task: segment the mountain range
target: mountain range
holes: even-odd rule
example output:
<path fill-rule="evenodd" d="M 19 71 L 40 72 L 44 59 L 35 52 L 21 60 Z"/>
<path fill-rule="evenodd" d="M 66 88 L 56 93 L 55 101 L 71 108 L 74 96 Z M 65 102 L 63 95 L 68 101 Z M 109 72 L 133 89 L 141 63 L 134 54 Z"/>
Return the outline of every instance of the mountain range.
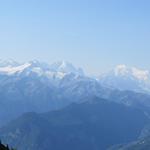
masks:
<path fill-rule="evenodd" d="M 23 63 L 19 63 L 13 60 L 5 61 L 0 60 L 0 136 L 4 141 L 6 143 L 21 150 L 49 150 L 50 148 L 54 150 L 60 150 L 62 145 L 64 145 L 64 149 L 81 150 L 87 149 L 97 150 L 101 149 L 104 150 L 114 145 L 121 144 L 121 148 L 125 148 L 133 145 L 129 143 L 137 140 L 137 143 L 150 135 L 149 129 L 150 109 L 150 71 L 138 69 L 134 67 L 128 67 L 124 65 L 118 65 L 113 69 L 106 73 L 102 74 L 97 77 L 93 77 L 86 75 L 82 69 L 75 67 L 70 63 L 62 61 L 51 64 L 37 61 L 31 61 Z M 116 150 L 118 150 L 118 146 L 114 146 Z M 142 139 L 137 139 L 142 135 Z M 77 147 L 78 145 L 82 147 Z"/>
<path fill-rule="evenodd" d="M 0 125 L 4 124 L 12 119 L 17 117 L 23 113 L 31 111 L 40 112 L 45 112 L 50 110 L 54 110 L 62 108 L 74 102 L 80 102 L 84 101 L 87 97 L 91 97 L 95 96 L 108 99 L 118 90 L 117 94 L 125 90 L 130 90 L 134 92 L 138 92 L 145 93 L 146 104 L 150 105 L 150 102 L 146 99 L 150 99 L 148 93 L 149 95 L 148 86 L 144 83 L 148 80 L 149 75 L 148 71 L 142 71 L 138 70 L 137 73 L 130 71 L 125 66 L 121 66 L 116 68 L 105 76 L 103 75 L 100 77 L 95 78 L 87 76 L 81 68 L 76 68 L 70 63 L 63 61 L 54 63 L 50 65 L 46 63 L 37 61 L 31 61 L 24 63 L 19 63 L 13 60 L 5 61 L 0 60 L 0 65 Z M 124 103 L 129 104 L 132 102 L 127 101 Z M 132 84 L 132 87 L 129 85 Z M 134 86 L 135 88 L 131 88 Z"/>
<path fill-rule="evenodd" d="M 14 62 L 5 62 L 0 65 L 0 120 L 0 124 L 7 122 L 11 119 L 17 117 L 23 113 L 31 111 L 40 112 L 45 112 L 47 111 L 61 108 L 76 101 L 84 101 L 85 97 L 91 97 L 94 95 L 103 95 L 104 90 L 99 83 L 95 79 L 85 76 L 83 72 L 80 68 L 76 69 L 72 64 L 63 62 L 53 63 L 55 64 L 50 65 L 36 61 L 33 61 L 21 64 Z"/>
<path fill-rule="evenodd" d="M 0 65 L 0 115 L 0 125 L 11 120 L 13 118 L 15 118 L 23 113 L 31 111 L 40 112 L 45 112 L 50 110 L 54 110 L 62 108 L 74 102 L 83 102 L 86 98 L 96 96 L 101 98 L 110 99 L 117 94 L 120 95 L 120 99 L 125 99 L 126 94 L 118 94 L 120 93 L 124 93 L 124 90 L 129 90 L 133 92 L 139 92 L 142 94 L 136 94 L 136 99 L 142 95 L 143 98 L 133 102 L 132 100 L 133 98 L 129 101 L 129 97 L 126 101 L 121 100 L 122 103 L 128 104 L 136 102 L 143 101 L 146 106 L 150 106 L 149 98 L 149 91 L 147 90 L 149 85 L 149 72 L 147 71 L 139 70 L 134 68 L 130 69 L 123 65 L 118 66 L 112 71 L 104 75 L 104 74 L 99 77 L 95 78 L 87 76 L 81 68 L 76 68 L 70 63 L 63 61 L 54 63 L 50 65 L 46 63 L 37 61 L 31 61 L 24 63 L 19 63 L 13 60 L 5 61 L 0 60 Z"/>

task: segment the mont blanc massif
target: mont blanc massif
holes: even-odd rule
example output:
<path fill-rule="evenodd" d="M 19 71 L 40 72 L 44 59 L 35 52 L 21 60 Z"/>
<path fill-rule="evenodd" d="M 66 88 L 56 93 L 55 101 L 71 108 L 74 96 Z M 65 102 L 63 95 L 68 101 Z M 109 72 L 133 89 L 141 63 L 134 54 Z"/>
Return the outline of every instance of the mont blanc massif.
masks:
<path fill-rule="evenodd" d="M 11 60 L 5 61 L 0 60 L 0 138 L 2 142 L 18 150 L 150 150 L 150 70 L 143 70 L 133 67 L 128 67 L 125 65 L 118 65 L 113 69 L 106 73 L 102 74 L 97 77 L 93 77 L 86 75 L 82 69 L 74 67 L 72 64 L 64 61 L 51 64 L 49 64 L 37 61 L 32 61 L 24 63 L 19 63 Z"/>

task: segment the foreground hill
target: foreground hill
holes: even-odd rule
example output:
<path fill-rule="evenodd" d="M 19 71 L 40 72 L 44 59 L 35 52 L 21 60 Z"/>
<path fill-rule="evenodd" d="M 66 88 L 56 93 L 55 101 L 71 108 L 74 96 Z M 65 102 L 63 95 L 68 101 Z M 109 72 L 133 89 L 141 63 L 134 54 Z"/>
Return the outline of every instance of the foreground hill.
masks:
<path fill-rule="evenodd" d="M 32 113 L 28 113 L 11 122 L 6 126 L 0 129 L 0 138 L 5 142 L 16 148 L 20 150 L 63 150 L 61 149 L 68 150 L 101 150 L 99 149 L 105 150 L 109 147 L 113 145 L 122 143 L 126 143 L 130 142 L 134 140 L 139 136 L 141 131 L 148 122 L 149 124 L 149 120 L 144 113 L 139 110 L 119 104 L 101 99 L 96 99 L 96 98 L 84 103 L 80 104 L 73 104 L 61 110 L 42 114 Z"/>

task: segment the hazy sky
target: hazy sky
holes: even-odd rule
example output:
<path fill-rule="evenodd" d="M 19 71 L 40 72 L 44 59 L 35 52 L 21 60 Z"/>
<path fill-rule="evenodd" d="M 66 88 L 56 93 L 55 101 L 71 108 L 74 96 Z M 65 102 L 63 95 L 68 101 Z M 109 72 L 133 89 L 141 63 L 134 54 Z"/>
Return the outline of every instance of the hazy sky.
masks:
<path fill-rule="evenodd" d="M 130 66 L 138 66 L 141 68 L 146 68 L 150 69 L 150 0 L 0 0 L 0 58 L 5 59 L 12 58 L 19 61 L 23 61 L 35 59 L 50 62 L 50 63 L 59 60 L 66 60 L 84 68 L 88 72 L 97 74 L 113 67 L 118 64 L 126 64 Z"/>

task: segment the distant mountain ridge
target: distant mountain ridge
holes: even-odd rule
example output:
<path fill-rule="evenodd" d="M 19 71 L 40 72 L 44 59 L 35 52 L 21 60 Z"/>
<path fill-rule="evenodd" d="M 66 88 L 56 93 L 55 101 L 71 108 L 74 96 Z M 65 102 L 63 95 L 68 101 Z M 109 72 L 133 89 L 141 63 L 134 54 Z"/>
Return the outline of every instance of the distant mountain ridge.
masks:
<path fill-rule="evenodd" d="M 125 65 L 118 65 L 118 66 L 109 72 L 104 74 L 100 75 L 99 79 L 101 84 L 107 87 L 113 88 L 114 89 L 125 90 L 129 90 L 137 92 L 150 93 L 150 72 L 149 70 L 145 70 L 139 69 L 135 67 L 128 67 Z"/>
<path fill-rule="evenodd" d="M 44 62 L 40 62 L 36 60 L 31 61 L 23 63 L 17 63 L 17 62 L 12 60 L 4 61 L 1 60 L 0 63 L 0 74 L 11 75 L 23 73 L 27 70 L 31 72 L 37 73 L 39 75 L 51 76 L 49 75 L 56 73 L 69 74 L 71 73 L 79 75 L 84 75 L 83 69 L 74 67 L 71 63 L 64 61 L 54 62 L 56 63 L 51 64 L 51 65 Z"/>
<path fill-rule="evenodd" d="M 74 74 L 78 76 L 86 76 L 88 77 L 81 68 L 74 67 L 71 63 L 64 61 L 59 61 L 52 64 L 47 64 L 49 63 L 42 62 L 35 60 L 23 63 L 19 63 L 15 61 L 10 59 L 11 60 L 4 61 L 0 60 L 0 74 L 3 75 L 18 75 L 22 74 L 27 75 L 33 73 L 39 76 L 44 76 L 50 79 L 57 78 L 61 79 L 65 77 L 66 75 L 70 74 Z M 107 87 L 122 90 L 130 90 L 138 92 L 145 92 L 149 93 L 150 91 L 150 72 L 149 70 L 145 70 L 139 69 L 135 67 L 128 67 L 125 65 L 119 65 L 109 72 L 102 74 L 97 78 L 96 79 L 100 81 L 101 84 Z"/>
<path fill-rule="evenodd" d="M 130 92 L 118 91 L 121 89 L 141 92 L 146 93 L 140 85 L 146 81 L 144 80 L 132 80 L 137 84 L 133 84 L 135 88 L 131 88 L 130 86 L 126 86 L 127 83 L 132 84 L 131 79 L 127 75 L 131 73 L 124 70 L 126 70 L 125 66 L 119 67 L 119 72 L 117 69 L 117 74 L 109 74 L 99 79 L 87 76 L 81 68 L 74 67 L 72 64 L 64 61 L 54 63 L 50 65 L 46 63 L 37 61 L 31 61 L 23 63 L 18 63 L 12 60 L 6 61 L 1 60 L 0 63 L 0 125 L 5 123 L 23 113 L 32 111 L 39 112 L 45 112 L 50 110 L 54 110 L 62 108 L 74 102 L 80 103 L 86 100 L 86 98 L 93 97 L 98 97 L 108 99 L 122 103 L 126 105 L 144 105 L 150 106 L 150 96 L 143 94 L 142 93 L 143 99 L 140 100 L 141 94 L 127 94 Z M 125 82 L 127 78 L 130 82 Z M 118 84 L 118 80 L 121 81 Z M 125 80 L 123 79 L 125 75 Z M 125 97 L 128 95 L 127 99 Z"/>

